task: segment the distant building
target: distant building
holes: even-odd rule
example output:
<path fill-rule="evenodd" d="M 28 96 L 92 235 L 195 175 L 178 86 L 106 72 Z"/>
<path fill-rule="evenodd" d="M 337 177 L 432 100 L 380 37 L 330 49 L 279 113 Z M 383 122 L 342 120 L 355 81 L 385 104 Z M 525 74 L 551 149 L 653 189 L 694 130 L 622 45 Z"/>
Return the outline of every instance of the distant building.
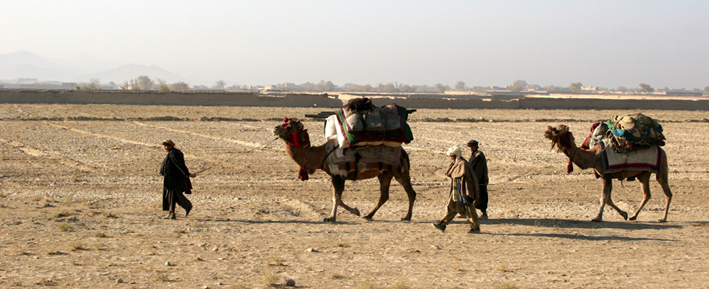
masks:
<path fill-rule="evenodd" d="M 32 83 L 37 82 L 38 79 L 36 78 L 18 78 L 17 81 L 19 83 Z"/>
<path fill-rule="evenodd" d="M 702 96 L 704 92 L 700 91 L 696 91 L 680 90 L 670 90 L 665 92 L 665 95 L 672 96 Z"/>
<path fill-rule="evenodd" d="M 74 89 L 78 86 L 76 82 L 62 82 L 61 84 L 60 82 L 60 87 L 63 89 Z"/>

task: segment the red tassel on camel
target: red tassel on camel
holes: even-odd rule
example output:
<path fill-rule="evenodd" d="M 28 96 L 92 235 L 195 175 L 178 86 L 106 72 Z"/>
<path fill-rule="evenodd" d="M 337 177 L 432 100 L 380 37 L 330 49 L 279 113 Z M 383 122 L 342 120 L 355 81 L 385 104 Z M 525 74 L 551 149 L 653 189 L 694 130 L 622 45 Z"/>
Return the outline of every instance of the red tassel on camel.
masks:
<path fill-rule="evenodd" d="M 299 179 L 302 181 L 305 181 L 309 179 L 309 176 L 307 170 L 303 167 L 301 167 L 299 171 L 298 178 Z"/>

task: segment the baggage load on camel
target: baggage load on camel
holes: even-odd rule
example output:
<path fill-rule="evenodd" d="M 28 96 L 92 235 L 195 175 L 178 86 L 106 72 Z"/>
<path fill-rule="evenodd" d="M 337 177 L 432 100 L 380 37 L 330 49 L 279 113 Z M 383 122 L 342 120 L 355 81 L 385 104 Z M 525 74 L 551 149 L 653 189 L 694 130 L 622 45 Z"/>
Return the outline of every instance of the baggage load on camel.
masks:
<path fill-rule="evenodd" d="M 615 151 L 622 153 L 644 148 L 648 148 L 652 146 L 661 146 L 665 145 L 665 139 L 662 127 L 657 121 L 640 113 L 623 116 L 614 116 L 606 122 L 608 128 L 607 137 Z"/>
<path fill-rule="evenodd" d="M 346 178 L 356 178 L 357 174 L 363 173 L 373 170 L 380 171 L 386 168 L 390 169 L 397 168 L 401 170 L 408 170 L 408 164 L 402 162 L 402 147 L 393 147 L 381 145 L 379 146 L 370 146 L 347 148 L 340 148 L 337 139 L 329 138 L 326 144 L 326 151 L 330 152 L 327 157 L 326 162 L 332 175 L 339 175 Z"/>
<path fill-rule="evenodd" d="M 384 145 L 392 147 L 397 147 L 404 143 L 408 143 L 414 139 L 410 128 L 406 122 L 408 116 L 408 112 L 406 108 L 394 104 L 390 104 L 380 107 L 375 107 L 368 98 L 352 100 L 341 109 L 337 110 L 334 115 L 327 117 L 325 128 L 325 134 L 326 138 L 336 137 L 340 148 L 344 148 L 354 146 L 371 146 Z"/>

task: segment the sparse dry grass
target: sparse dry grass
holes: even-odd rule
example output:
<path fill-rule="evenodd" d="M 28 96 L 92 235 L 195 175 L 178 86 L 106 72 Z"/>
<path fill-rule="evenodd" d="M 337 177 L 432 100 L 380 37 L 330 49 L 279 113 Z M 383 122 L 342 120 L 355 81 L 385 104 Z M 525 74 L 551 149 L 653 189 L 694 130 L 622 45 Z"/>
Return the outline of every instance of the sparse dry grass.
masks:
<path fill-rule="evenodd" d="M 36 285 L 43 286 L 55 286 L 57 285 L 56 282 L 50 279 L 44 279 L 44 278 L 42 279 L 36 283 Z"/>
<path fill-rule="evenodd" d="M 154 277 L 155 280 L 161 282 L 167 282 L 171 279 L 169 279 L 169 275 L 166 273 L 156 273 Z"/>
<path fill-rule="evenodd" d="M 278 285 L 279 280 L 281 279 L 280 276 L 271 272 L 267 272 L 262 275 L 261 280 L 261 285 L 265 287 L 271 287 L 277 285 Z"/>
<path fill-rule="evenodd" d="M 400 281 L 389 287 L 392 289 L 409 289 L 412 287 L 410 287 L 404 283 Z"/>
<path fill-rule="evenodd" d="M 69 225 L 64 223 L 65 224 L 62 224 L 58 225 L 57 229 L 61 232 L 73 231 L 71 230 L 75 229 L 73 227 Z"/>
<path fill-rule="evenodd" d="M 497 266 L 496 270 L 502 272 L 510 272 L 512 271 L 510 267 L 507 263 L 502 263 Z"/>
<path fill-rule="evenodd" d="M 284 260 L 280 257 L 276 256 L 272 256 L 268 263 L 268 266 L 285 266 Z"/>
<path fill-rule="evenodd" d="M 361 283 L 360 283 L 358 287 L 356 288 L 363 289 L 375 289 L 379 288 L 377 287 L 369 281 L 365 281 Z"/>
<path fill-rule="evenodd" d="M 83 244 L 79 242 L 76 242 L 71 244 L 71 249 L 72 251 L 87 250 L 87 249 Z"/>
<path fill-rule="evenodd" d="M 55 218 L 61 218 L 66 217 L 70 215 L 70 212 L 66 210 L 63 211 L 55 215 Z"/>

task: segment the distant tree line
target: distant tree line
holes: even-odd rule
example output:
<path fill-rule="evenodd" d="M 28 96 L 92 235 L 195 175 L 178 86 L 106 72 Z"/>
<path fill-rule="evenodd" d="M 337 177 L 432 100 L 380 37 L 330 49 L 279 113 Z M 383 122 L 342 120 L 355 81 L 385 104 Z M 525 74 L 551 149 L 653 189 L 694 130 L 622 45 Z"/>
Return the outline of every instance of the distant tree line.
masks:
<path fill-rule="evenodd" d="M 124 81 L 123 85 L 118 87 L 118 89 L 123 90 L 138 91 L 143 90 L 145 91 L 156 90 L 159 92 L 184 92 L 189 90 L 190 88 L 189 84 L 183 81 L 179 81 L 174 83 L 169 84 L 165 81 L 158 78 L 154 81 L 149 77 L 145 75 L 141 75 L 134 79 Z"/>
<path fill-rule="evenodd" d="M 488 86 L 466 86 L 465 82 L 457 81 L 452 89 L 449 85 L 438 83 L 432 86 L 426 85 L 412 85 L 395 82 L 381 83 L 374 85 L 349 83 L 339 86 L 330 81 L 322 80 L 316 83 L 306 82 L 298 85 L 291 83 L 283 83 L 269 87 L 284 91 L 331 92 L 368 92 L 391 93 L 443 93 L 447 91 L 472 92 L 487 92 L 495 90 L 506 90 L 515 92 L 534 91 L 539 92 L 562 93 L 650 93 L 657 91 L 671 91 L 667 88 L 657 89 L 646 83 L 640 83 L 637 88 L 629 88 L 621 86 L 615 89 L 600 87 L 585 86 L 580 82 L 573 82 L 566 86 L 559 86 L 551 85 L 543 87 L 537 84 L 530 84 L 523 80 L 516 80 L 506 87 Z M 169 83 L 159 78 L 153 80 L 144 74 L 136 78 L 124 81 L 122 85 L 117 85 L 113 82 L 109 83 L 108 88 L 135 91 L 182 92 L 190 90 L 225 90 L 258 89 L 264 87 L 260 86 L 237 85 L 227 86 L 227 82 L 223 80 L 218 80 L 210 87 L 203 85 L 197 85 L 191 86 L 183 81 Z M 91 79 L 91 81 L 79 83 L 78 89 L 85 91 L 101 90 L 100 79 Z M 705 86 L 703 91 L 709 94 L 709 86 Z M 691 91 L 700 92 L 700 89 L 696 88 Z M 678 91 L 687 91 L 683 88 Z"/>

